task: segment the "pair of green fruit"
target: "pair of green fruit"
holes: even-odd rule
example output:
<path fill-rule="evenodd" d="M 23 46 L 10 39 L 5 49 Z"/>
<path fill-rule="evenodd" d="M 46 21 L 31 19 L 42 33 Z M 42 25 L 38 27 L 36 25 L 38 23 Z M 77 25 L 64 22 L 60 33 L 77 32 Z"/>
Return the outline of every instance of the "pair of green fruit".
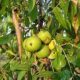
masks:
<path fill-rule="evenodd" d="M 36 52 L 36 54 L 38 58 L 42 58 L 47 57 L 50 53 L 49 47 L 46 45 L 44 44 L 48 44 L 51 40 L 51 34 L 47 31 L 43 30 L 41 31 L 36 35 L 38 36 L 35 35 L 28 38 L 24 40 L 23 45 L 24 49 L 28 51 L 34 53 L 32 52 Z M 43 41 L 44 45 L 42 43 Z"/>

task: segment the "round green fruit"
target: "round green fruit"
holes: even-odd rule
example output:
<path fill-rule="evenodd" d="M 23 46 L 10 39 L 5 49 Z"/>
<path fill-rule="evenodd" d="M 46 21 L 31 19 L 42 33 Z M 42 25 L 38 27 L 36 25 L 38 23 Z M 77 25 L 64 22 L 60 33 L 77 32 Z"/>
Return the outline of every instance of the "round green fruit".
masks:
<path fill-rule="evenodd" d="M 36 36 L 32 36 L 24 40 L 23 44 L 23 48 L 30 52 L 34 52 L 40 49 L 41 45 L 42 44 L 40 39 Z"/>
<path fill-rule="evenodd" d="M 47 31 L 43 30 L 38 33 L 38 37 L 42 40 L 43 43 L 48 44 L 51 40 L 51 34 Z"/>
<path fill-rule="evenodd" d="M 49 53 L 50 55 L 50 51 L 48 47 L 49 46 L 44 45 L 41 49 L 41 50 L 36 53 L 36 54 L 38 58 L 43 58 L 48 57 Z"/>

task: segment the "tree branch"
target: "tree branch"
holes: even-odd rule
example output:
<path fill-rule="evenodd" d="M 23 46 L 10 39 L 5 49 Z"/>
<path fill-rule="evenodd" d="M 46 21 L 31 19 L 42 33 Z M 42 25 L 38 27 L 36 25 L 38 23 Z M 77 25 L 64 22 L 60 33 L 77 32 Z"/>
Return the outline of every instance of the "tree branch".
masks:
<path fill-rule="evenodd" d="M 42 1 L 40 0 L 37 1 L 39 13 L 38 11 L 39 14 L 37 15 L 39 16 L 38 19 L 38 30 L 39 32 L 42 27 L 43 27 L 43 23 L 42 10 Z"/>
<path fill-rule="evenodd" d="M 79 0 L 71 0 L 76 6 L 78 2 L 78 1 Z"/>
<path fill-rule="evenodd" d="M 19 10 L 15 9 L 13 10 L 12 11 L 12 15 L 13 23 L 15 28 L 17 39 L 18 47 L 18 51 L 20 59 L 21 59 L 22 51 L 22 39 L 21 34 L 20 25 L 18 17 L 18 11 Z"/>

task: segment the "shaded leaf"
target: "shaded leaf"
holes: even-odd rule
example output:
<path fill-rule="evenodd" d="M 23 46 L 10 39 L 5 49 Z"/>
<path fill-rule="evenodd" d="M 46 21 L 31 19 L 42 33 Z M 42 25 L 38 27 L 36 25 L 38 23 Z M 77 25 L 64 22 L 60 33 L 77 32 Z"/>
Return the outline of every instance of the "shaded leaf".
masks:
<path fill-rule="evenodd" d="M 6 54 L 1 54 L 0 57 L 0 65 L 3 66 L 9 62 L 9 60 Z"/>
<path fill-rule="evenodd" d="M 21 71 L 18 73 L 18 77 L 17 80 L 22 80 L 22 79 L 24 76 L 26 72 L 27 71 Z"/>
<path fill-rule="evenodd" d="M 52 0 L 52 7 L 56 6 L 55 5 L 56 0 Z"/>
<path fill-rule="evenodd" d="M 63 10 L 66 17 L 67 17 L 68 10 L 69 4 L 69 0 L 60 0 L 60 6 Z"/>
<path fill-rule="evenodd" d="M 69 70 L 65 70 L 59 73 L 61 79 L 59 80 L 69 80 L 71 76 L 71 74 Z"/>
<path fill-rule="evenodd" d="M 77 11 L 78 17 L 79 25 L 80 27 L 80 7 L 78 5 Z M 80 5 L 80 0 L 78 0 L 79 2 Z"/>
<path fill-rule="evenodd" d="M 77 14 L 77 6 L 75 4 L 71 4 L 71 8 L 70 12 L 71 10 L 70 15 L 71 23 L 73 21 L 73 17 Z"/>
<path fill-rule="evenodd" d="M 43 77 L 47 78 L 52 77 L 53 73 L 52 71 L 41 71 L 38 75 L 39 77 Z"/>
<path fill-rule="evenodd" d="M 0 45 L 9 43 L 13 38 L 13 35 L 12 34 L 8 34 L 8 35 L 1 36 L 0 39 Z"/>
<path fill-rule="evenodd" d="M 65 19 L 64 14 L 60 8 L 59 7 L 55 7 L 53 10 L 53 12 L 57 20 L 60 24 L 61 25 L 65 28 L 67 28 L 66 20 Z"/>
<path fill-rule="evenodd" d="M 75 66 L 80 67 L 80 58 L 77 58 L 75 61 Z"/>
<path fill-rule="evenodd" d="M 15 71 L 15 70 L 19 70 L 28 71 L 28 64 L 24 63 L 26 64 L 22 64 L 17 61 L 13 60 L 10 62 L 10 70 Z"/>
<path fill-rule="evenodd" d="M 55 72 L 53 75 L 53 80 L 69 80 L 71 76 L 71 74 L 69 70 L 64 70 L 60 72 Z"/>
<path fill-rule="evenodd" d="M 52 66 L 56 71 L 60 71 L 62 68 L 66 66 L 66 61 L 64 55 L 60 54 L 59 56 L 58 54 L 56 59 L 52 61 Z"/>
<path fill-rule="evenodd" d="M 38 75 L 37 74 L 33 75 L 33 76 L 32 80 L 37 80 L 38 77 L 43 77 L 47 79 L 48 78 L 52 78 L 53 74 L 53 72 L 51 71 L 40 71 Z"/>
<path fill-rule="evenodd" d="M 8 80 L 14 80 L 9 76 Z"/>
<path fill-rule="evenodd" d="M 28 11 L 31 12 L 33 9 L 35 5 L 36 0 L 28 0 L 28 7 L 29 7 Z"/>
<path fill-rule="evenodd" d="M 76 75 L 74 77 L 75 80 L 80 80 L 80 76 Z"/>
<path fill-rule="evenodd" d="M 1 0 L 2 6 L 7 7 L 7 6 L 9 2 L 9 0 Z"/>
<path fill-rule="evenodd" d="M 36 20 L 38 15 L 37 8 L 35 5 L 34 8 L 31 12 L 30 14 L 29 12 L 29 16 L 31 20 L 31 21 L 35 21 L 35 18 Z M 33 14 L 34 14 L 34 15 L 33 16 Z"/>

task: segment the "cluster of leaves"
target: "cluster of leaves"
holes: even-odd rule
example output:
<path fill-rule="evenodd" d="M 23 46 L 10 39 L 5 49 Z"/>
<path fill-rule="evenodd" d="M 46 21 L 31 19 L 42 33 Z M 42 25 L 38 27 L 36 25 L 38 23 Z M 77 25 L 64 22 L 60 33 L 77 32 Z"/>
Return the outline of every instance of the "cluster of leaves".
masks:
<path fill-rule="evenodd" d="M 80 35 L 79 37 L 80 31 L 80 27 L 79 29 L 80 23 L 80 9 L 79 5 L 75 5 L 71 0 L 40 0 L 42 4 L 41 9 L 42 11 L 40 15 L 38 0 L 0 0 L 0 80 L 16 80 L 17 77 L 17 80 L 25 80 L 23 79 L 34 80 L 40 79 L 49 80 L 68 80 L 71 78 L 74 80 L 80 80 L 80 75 L 79 77 L 80 72 L 79 67 L 80 69 L 80 63 L 79 65 L 80 59 Z M 49 60 L 49 63 L 47 64 L 43 64 L 45 63 L 40 61 L 42 60 L 36 61 L 38 59 L 36 59 L 33 54 L 32 56 L 27 52 L 22 53 L 22 57 L 21 61 L 19 60 L 18 53 L 18 49 L 17 40 L 16 36 L 15 29 L 12 22 L 12 11 L 14 8 L 18 8 L 19 10 L 19 14 L 18 14 L 20 17 L 22 26 L 21 29 L 23 30 L 22 35 L 23 40 L 28 36 L 29 36 L 32 34 L 37 32 L 37 27 L 39 23 L 40 18 L 40 16 L 43 21 L 43 28 L 47 30 L 51 33 L 53 39 L 55 39 L 58 44 L 59 46 L 60 44 L 61 50 L 57 46 L 58 52 L 60 52 L 64 55 L 67 63 L 65 67 L 60 70 L 59 72 L 54 69 L 53 60 Z M 78 4 L 80 1 L 78 0 Z M 76 69 L 77 67 L 77 71 Z M 37 62 L 39 63 L 36 63 Z"/>

